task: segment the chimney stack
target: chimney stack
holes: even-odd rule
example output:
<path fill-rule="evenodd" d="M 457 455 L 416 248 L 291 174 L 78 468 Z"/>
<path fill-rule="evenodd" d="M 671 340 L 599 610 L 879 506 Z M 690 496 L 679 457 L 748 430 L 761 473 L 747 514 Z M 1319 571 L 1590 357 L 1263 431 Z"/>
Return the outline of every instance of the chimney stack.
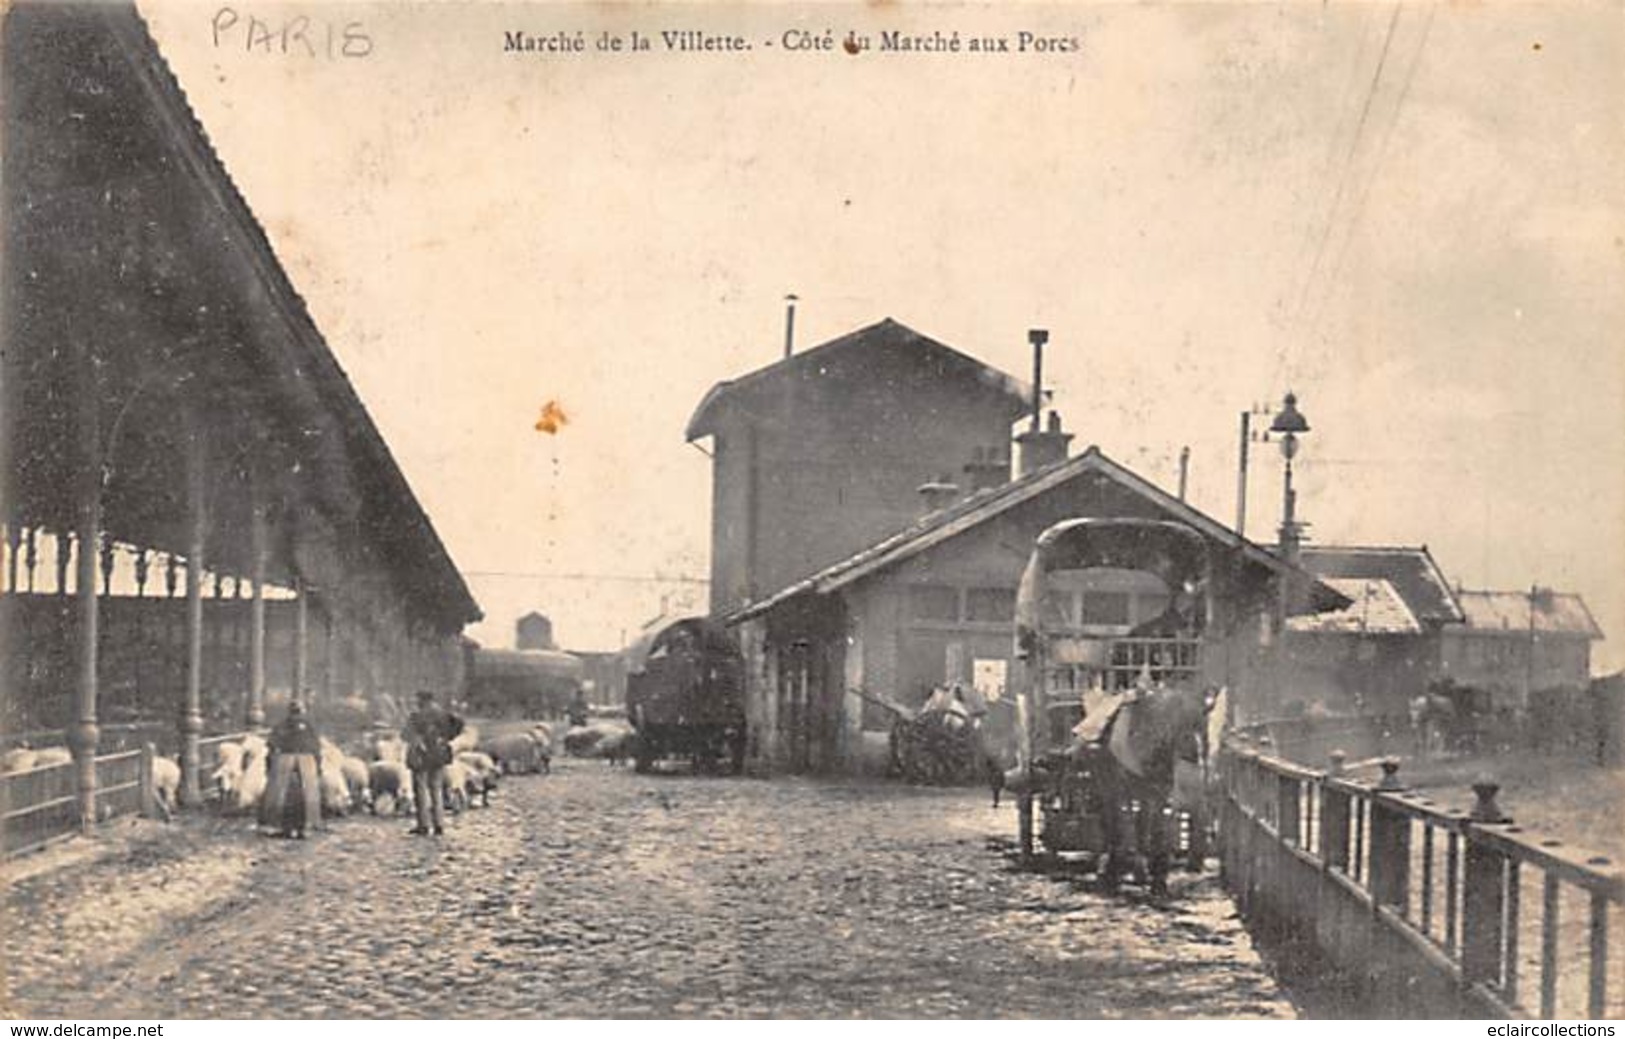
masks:
<path fill-rule="evenodd" d="M 793 340 L 795 313 L 798 296 L 792 293 L 785 297 L 787 305 L 785 333 L 784 358 L 791 358 L 793 351 Z"/>
<path fill-rule="evenodd" d="M 1010 479 L 1010 460 L 999 447 L 991 446 L 984 448 L 978 447 L 973 450 L 973 459 L 962 468 L 970 494 L 1007 484 Z"/>
<path fill-rule="evenodd" d="M 1041 414 L 1043 397 L 1042 383 L 1043 365 L 1043 348 L 1049 337 L 1048 330 L 1034 328 L 1029 330 L 1028 337 L 1033 349 L 1033 369 L 1031 414 L 1029 432 L 1038 433 L 1040 429 Z"/>
<path fill-rule="evenodd" d="M 1016 441 L 1020 448 L 1020 476 L 1024 478 L 1039 470 L 1063 461 L 1068 457 L 1070 443 L 1074 435 L 1064 432 L 1058 411 L 1050 410 L 1047 429 L 1041 431 L 1035 428 L 1016 437 Z"/>
<path fill-rule="evenodd" d="M 921 497 L 922 514 L 928 514 L 946 507 L 959 497 L 959 486 L 949 481 L 949 477 L 945 474 L 937 480 L 921 484 L 917 490 Z"/>

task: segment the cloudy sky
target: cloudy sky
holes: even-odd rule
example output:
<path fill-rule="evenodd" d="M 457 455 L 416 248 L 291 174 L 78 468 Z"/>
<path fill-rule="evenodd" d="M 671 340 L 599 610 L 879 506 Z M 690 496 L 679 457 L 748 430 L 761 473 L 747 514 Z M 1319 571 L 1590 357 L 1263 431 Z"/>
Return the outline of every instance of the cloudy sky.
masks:
<path fill-rule="evenodd" d="M 516 613 L 541 607 L 570 646 L 610 648 L 662 606 L 703 605 L 703 589 L 665 579 L 707 574 L 710 464 L 681 434 L 706 388 L 778 357 L 786 292 L 802 296 L 797 341 L 809 346 L 887 315 L 1016 374 L 1028 372 L 1027 327 L 1049 327 L 1055 401 L 1073 432 L 1168 487 L 1189 444 L 1193 502 L 1222 519 L 1234 517 L 1238 412 L 1294 388 L 1314 428 L 1299 462 L 1300 513 L 1319 543 L 1427 543 L 1449 575 L 1470 587 L 1549 585 L 1581 591 L 1614 639 L 1598 649 L 1603 664 L 1625 665 L 1625 180 L 1625 19 L 1618 4 L 1079 4 L 1006 8 L 881 6 L 209 5 L 141 0 L 140 4 L 203 123 L 491 619 L 474 636 L 505 645 Z M 993 37 L 1027 31 L 1078 39 L 1067 54 L 901 54 L 785 51 L 785 31 L 877 34 L 888 28 Z M 741 53 L 596 53 L 597 35 L 682 29 L 741 34 L 753 48 Z M 1280 458 L 1266 445 L 1253 465 L 1248 532 L 1265 538 L 1279 516 Z M 585 33 L 584 54 L 504 54 L 508 31 Z M 371 44 L 361 59 L 326 54 L 348 29 Z M 569 417 L 557 436 L 532 428 L 549 399 Z M 303 24 L 310 49 L 278 32 Z"/>

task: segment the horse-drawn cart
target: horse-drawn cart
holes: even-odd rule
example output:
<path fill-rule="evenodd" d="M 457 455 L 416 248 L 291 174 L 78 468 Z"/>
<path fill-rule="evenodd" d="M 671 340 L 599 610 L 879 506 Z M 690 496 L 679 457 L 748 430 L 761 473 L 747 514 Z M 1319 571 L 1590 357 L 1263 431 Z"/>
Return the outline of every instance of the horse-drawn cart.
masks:
<path fill-rule="evenodd" d="M 979 714 L 956 689 L 937 690 L 919 709 L 913 709 L 881 695 L 860 689 L 853 691 L 860 697 L 888 712 L 893 718 L 889 739 L 891 773 L 910 782 L 937 785 L 959 785 L 986 779 L 988 758 L 983 749 Z"/>
<path fill-rule="evenodd" d="M 1111 886 L 1130 873 L 1153 889 L 1163 889 L 1173 857 L 1182 850 L 1199 869 L 1205 856 L 1207 827 L 1200 777 L 1194 796 L 1176 797 L 1176 770 L 1183 760 L 1205 777 L 1208 751 L 1224 718 L 1223 693 L 1202 681 L 1202 633 L 1211 609 L 1206 540 L 1186 525 L 1164 521 L 1080 519 L 1057 524 L 1040 535 L 1017 596 L 1017 641 L 1025 678 L 1017 691 L 1017 765 L 1005 776 L 1005 785 L 1016 793 L 1023 858 L 1079 859 Z M 1152 574 L 1167 591 L 1165 612 L 1127 631 L 1083 627 L 1050 593 L 1059 571 L 1139 571 Z"/>

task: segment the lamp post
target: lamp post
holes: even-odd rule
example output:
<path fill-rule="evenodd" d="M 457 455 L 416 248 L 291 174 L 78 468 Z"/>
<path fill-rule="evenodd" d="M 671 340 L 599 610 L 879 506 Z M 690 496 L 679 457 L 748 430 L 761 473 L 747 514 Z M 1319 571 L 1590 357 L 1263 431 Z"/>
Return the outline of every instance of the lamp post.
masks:
<path fill-rule="evenodd" d="M 1284 475 L 1282 517 L 1279 532 L 1279 546 L 1281 558 L 1289 569 L 1280 582 L 1277 623 L 1279 628 L 1284 628 L 1287 617 L 1297 598 L 1295 570 L 1298 561 L 1301 527 L 1295 516 L 1295 491 L 1293 485 L 1293 461 L 1299 450 L 1299 436 L 1310 431 L 1309 423 L 1298 409 L 1296 395 L 1289 391 L 1284 397 L 1282 410 L 1275 416 L 1269 432 L 1278 436 L 1284 461 Z"/>
<path fill-rule="evenodd" d="M 1285 396 L 1282 409 L 1274 418 L 1269 432 L 1279 435 L 1281 450 L 1284 461 L 1284 482 L 1282 520 L 1279 533 L 1282 556 L 1290 562 L 1295 562 L 1302 530 L 1295 517 L 1295 491 L 1293 487 L 1293 461 L 1298 451 L 1298 436 L 1310 432 L 1309 424 L 1297 407 L 1297 397 L 1289 391 Z"/>

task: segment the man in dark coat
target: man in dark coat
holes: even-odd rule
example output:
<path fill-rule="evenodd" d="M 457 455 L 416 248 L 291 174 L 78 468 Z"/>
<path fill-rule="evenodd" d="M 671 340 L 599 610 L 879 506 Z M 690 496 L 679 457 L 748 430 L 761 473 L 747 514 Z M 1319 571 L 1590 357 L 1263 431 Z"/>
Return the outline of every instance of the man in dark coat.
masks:
<path fill-rule="evenodd" d="M 268 788 L 268 818 L 279 826 L 281 836 L 303 838 L 307 829 L 321 826 L 320 788 L 318 775 L 320 748 L 319 735 L 307 717 L 301 700 L 292 700 L 285 719 L 272 731 L 267 742 L 271 755 Z M 299 780 L 303 812 L 292 821 L 289 817 L 288 793 L 295 776 Z"/>
<path fill-rule="evenodd" d="M 587 725 L 590 719 L 590 711 L 582 689 L 577 688 L 574 692 L 571 700 L 567 707 L 567 718 L 571 727 L 582 727 Z"/>
<path fill-rule="evenodd" d="M 410 832 L 415 835 L 438 834 L 443 833 L 442 798 L 446 767 L 454 758 L 450 743 L 463 731 L 463 721 L 455 715 L 436 706 L 433 692 L 425 690 L 417 694 L 418 708 L 410 717 L 402 734 L 408 748 L 406 764 L 412 775 L 417 824 Z"/>

